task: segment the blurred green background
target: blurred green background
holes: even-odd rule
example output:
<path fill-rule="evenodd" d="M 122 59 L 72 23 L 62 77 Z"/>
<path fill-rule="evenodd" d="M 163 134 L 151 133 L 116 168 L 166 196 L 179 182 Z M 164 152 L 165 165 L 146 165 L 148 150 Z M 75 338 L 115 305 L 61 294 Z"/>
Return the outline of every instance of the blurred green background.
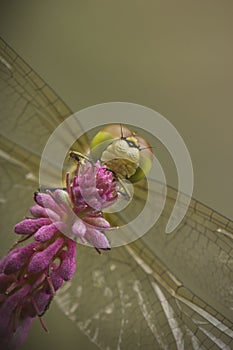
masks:
<path fill-rule="evenodd" d="M 102 102 L 119 101 L 133 102 L 153 108 L 167 118 L 177 129 L 183 138 L 189 150 L 193 163 L 195 180 L 194 197 L 225 215 L 233 219 L 233 175 L 233 47 L 232 43 L 233 31 L 233 2 L 229 0 L 218 1 L 214 0 L 197 1 L 181 0 L 176 1 L 168 0 L 125 0 L 111 1 L 107 0 L 51 1 L 36 1 L 22 0 L 16 1 L 1 2 L 0 11 L 0 30 L 3 37 L 55 90 L 74 111 Z M 88 341 L 60 311 L 54 303 L 45 318 L 50 331 L 49 337 L 40 327 L 39 322 L 35 321 L 28 343 L 22 349 L 38 349 L 55 347 L 59 350 L 66 346 L 70 349 L 96 349 Z M 176 184 L 176 179 L 169 175 L 170 164 L 163 164 L 169 183 Z"/>

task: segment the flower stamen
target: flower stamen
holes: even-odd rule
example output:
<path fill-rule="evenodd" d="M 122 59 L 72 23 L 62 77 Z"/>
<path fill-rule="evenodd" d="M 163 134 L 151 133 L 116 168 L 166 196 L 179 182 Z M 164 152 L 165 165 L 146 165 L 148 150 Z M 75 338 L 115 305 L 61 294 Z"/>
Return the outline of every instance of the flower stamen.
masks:
<path fill-rule="evenodd" d="M 42 316 L 38 308 L 37 304 L 34 299 L 35 298 L 31 297 L 31 301 L 35 310 L 36 314 L 36 315 L 39 319 L 41 325 L 44 330 L 48 333 L 49 331 L 44 321 L 43 320 Z"/>

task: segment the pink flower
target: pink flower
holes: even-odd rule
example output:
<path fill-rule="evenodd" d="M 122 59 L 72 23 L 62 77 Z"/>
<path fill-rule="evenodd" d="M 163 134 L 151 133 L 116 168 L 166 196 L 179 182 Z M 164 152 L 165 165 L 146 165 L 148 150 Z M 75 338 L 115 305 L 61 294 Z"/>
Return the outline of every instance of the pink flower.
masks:
<path fill-rule="evenodd" d="M 46 329 L 41 317 L 48 308 L 56 292 L 62 285 L 64 281 L 69 281 L 75 273 L 76 265 L 76 240 L 87 242 L 98 250 L 96 251 L 110 249 L 110 243 L 103 232 L 111 227 L 108 221 L 103 217 L 102 210 L 118 199 L 117 186 L 113 173 L 102 167 L 97 163 L 94 167 L 91 163 L 87 162 L 82 165 L 82 171 L 75 176 L 70 184 L 68 173 L 67 178 L 67 186 L 66 190 L 57 189 L 53 192 L 49 191 L 45 193 L 35 193 L 34 198 L 36 204 L 30 208 L 32 218 L 27 218 L 17 224 L 14 229 L 15 233 L 23 235 L 22 239 L 17 242 L 20 243 L 33 236 L 34 241 L 24 246 L 13 248 L 0 262 L 0 344 L 3 349 L 14 349 L 21 345 L 25 340 L 34 317 L 39 317 L 42 326 Z"/>

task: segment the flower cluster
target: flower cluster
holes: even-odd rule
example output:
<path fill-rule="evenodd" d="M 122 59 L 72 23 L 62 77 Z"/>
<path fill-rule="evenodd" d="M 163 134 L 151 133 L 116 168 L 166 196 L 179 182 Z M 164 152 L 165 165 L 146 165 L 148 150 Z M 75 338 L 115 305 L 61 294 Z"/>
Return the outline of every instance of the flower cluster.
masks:
<path fill-rule="evenodd" d="M 0 347 L 6 349 L 13 349 L 19 347 L 25 340 L 34 317 L 39 317 L 42 325 L 46 330 L 42 317 L 48 308 L 57 290 L 62 286 L 63 282 L 71 280 L 76 268 L 76 241 L 87 242 L 99 251 L 111 248 L 108 240 L 103 232 L 110 228 L 110 223 L 103 218 L 102 209 L 112 204 L 118 198 L 117 185 L 113 173 L 98 164 L 93 165 L 89 162 L 85 162 L 82 167 L 82 171 L 70 182 L 68 173 L 65 190 L 58 189 L 44 193 L 35 193 L 34 198 L 36 204 L 30 208 L 32 218 L 26 218 L 17 224 L 14 229 L 15 233 L 24 236 L 17 242 L 17 247 L 13 248 L 5 257 L 0 260 Z M 34 241 L 22 247 L 18 245 L 30 237 L 34 237 Z"/>

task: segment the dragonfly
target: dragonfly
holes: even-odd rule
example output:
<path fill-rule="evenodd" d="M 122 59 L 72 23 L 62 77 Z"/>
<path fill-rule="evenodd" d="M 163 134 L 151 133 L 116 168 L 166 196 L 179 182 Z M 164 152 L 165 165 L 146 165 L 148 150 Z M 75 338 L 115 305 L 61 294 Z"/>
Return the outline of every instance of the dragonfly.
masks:
<path fill-rule="evenodd" d="M 78 244 L 78 270 L 74 278 L 63 287 L 55 299 L 63 313 L 87 336 L 89 342 L 97 349 L 229 349 L 233 349 L 233 222 L 192 198 L 185 218 L 172 234 L 165 234 L 165 228 L 177 196 L 177 190 L 168 186 L 166 196 L 166 204 L 160 218 L 148 233 L 134 242 L 105 252 L 99 256 L 94 250 Z M 38 175 L 41 155 L 47 140 L 56 127 L 72 114 L 71 110 L 46 83 L 2 38 L 0 44 L 0 164 L 1 170 L 0 187 L 1 237 L 1 254 L 5 253 L 14 239 L 14 235 L 8 236 L 13 230 L 13 226 L 25 216 L 32 203 L 33 192 L 38 188 Z M 146 196 L 145 181 L 140 181 L 135 186 L 135 205 L 141 206 Z M 152 212 L 159 206 L 164 194 L 163 185 L 155 182 L 153 188 L 155 201 Z M 88 136 L 84 134 L 71 148 L 85 154 L 90 143 Z M 124 224 L 129 214 L 129 210 L 114 214 L 117 224 Z M 56 175 L 56 164 L 51 161 L 49 171 L 53 173 L 54 187 L 58 186 Z M 82 125 L 77 122 L 77 130 L 67 129 L 67 133 L 82 133 Z M 60 142 L 67 142 L 65 133 Z"/>

